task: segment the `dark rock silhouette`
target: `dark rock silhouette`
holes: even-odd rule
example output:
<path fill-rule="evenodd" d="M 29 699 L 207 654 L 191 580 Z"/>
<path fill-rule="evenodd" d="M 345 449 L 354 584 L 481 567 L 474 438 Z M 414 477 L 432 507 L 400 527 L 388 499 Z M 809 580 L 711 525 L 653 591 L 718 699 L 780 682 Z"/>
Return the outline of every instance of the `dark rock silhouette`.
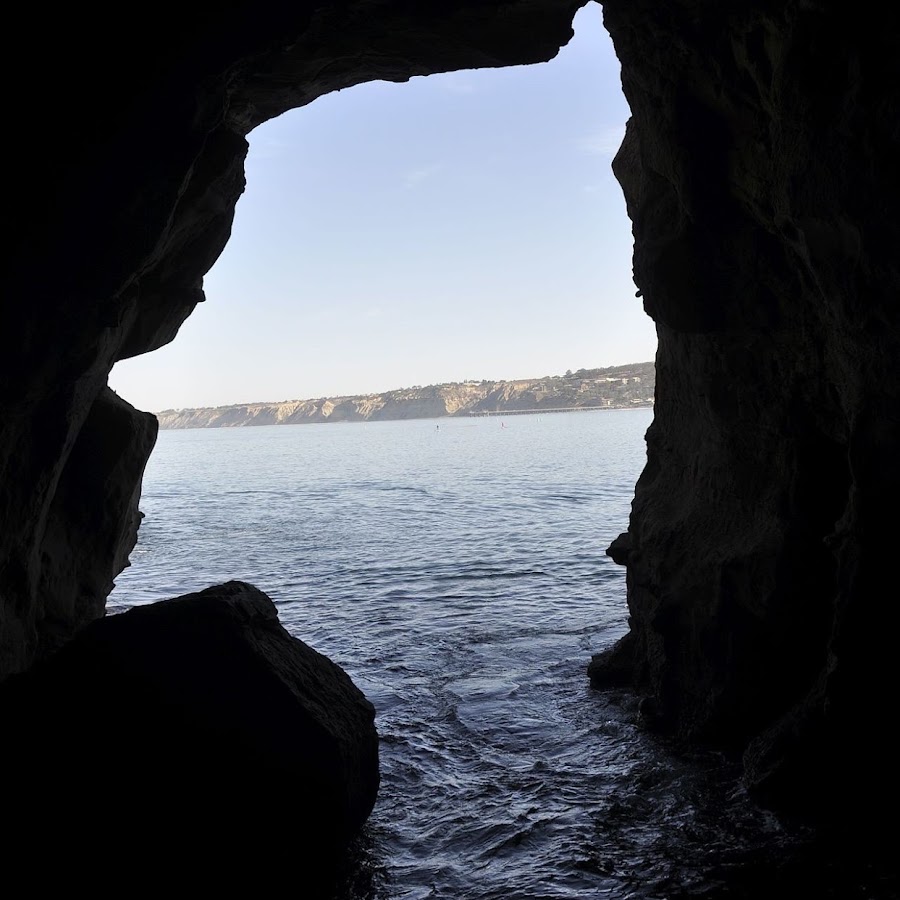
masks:
<path fill-rule="evenodd" d="M 4 793 L 4 814 L 16 821 L 19 836 L 4 852 L 21 867 L 55 843 L 59 878 L 66 880 L 64 860 L 85 859 L 98 843 L 98 830 L 84 827 L 86 817 L 117 838 L 111 865 L 125 869 L 163 844 L 166 849 L 149 868 L 173 874 L 200 875 L 215 860 L 218 864 L 202 878 L 268 877 L 260 861 L 282 853 L 292 866 L 324 883 L 340 869 L 341 856 L 372 810 L 378 788 L 378 745 L 373 708 L 342 669 L 289 634 L 280 626 L 273 601 L 248 584 L 232 582 L 93 622 L 48 661 L 0 685 L 0 715 L 5 726 L 0 761 L 9 778 Z M 34 846 L 33 834 L 43 833 L 43 844 Z"/>
<path fill-rule="evenodd" d="M 891 756 L 893 723 L 887 714 L 898 678 L 892 658 L 899 613 L 883 587 L 895 581 L 891 527 L 900 499 L 900 382 L 898 378 L 900 269 L 893 249 L 897 226 L 876 211 L 900 192 L 895 156 L 899 26 L 896 15 L 876 25 L 864 17 L 838 16 L 828 3 L 786 3 L 773 18 L 766 4 L 744 3 L 717 8 L 693 2 L 663 4 L 604 2 L 604 17 L 623 64 L 623 87 L 634 114 L 614 164 L 635 227 L 634 277 L 659 334 L 655 420 L 647 434 L 648 464 L 637 485 L 627 542 L 617 541 L 610 554 L 627 565 L 631 636 L 621 647 L 635 684 L 651 699 L 657 725 L 685 738 L 740 750 L 750 745 L 748 781 L 773 805 L 839 820 L 895 805 L 900 780 Z M 779 759 L 804 778 L 776 777 Z M 711 35 L 727 33 L 730 47 L 725 51 Z"/>

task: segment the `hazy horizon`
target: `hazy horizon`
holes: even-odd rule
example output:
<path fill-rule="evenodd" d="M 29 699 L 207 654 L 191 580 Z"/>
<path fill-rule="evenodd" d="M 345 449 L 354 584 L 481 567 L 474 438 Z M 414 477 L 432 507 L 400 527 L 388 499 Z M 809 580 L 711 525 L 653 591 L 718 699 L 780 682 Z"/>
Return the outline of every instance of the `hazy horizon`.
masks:
<path fill-rule="evenodd" d="M 602 23 L 600 5 L 590 4 L 576 15 L 574 37 L 550 63 L 417 77 L 404 84 L 373 82 L 330 94 L 258 127 L 250 135 L 246 191 L 238 203 L 231 240 L 203 283 L 207 298 L 186 321 L 174 342 L 152 353 L 116 365 L 109 384 L 137 408 L 156 410 L 276 402 L 259 398 L 350 396 L 394 390 L 403 385 L 532 378 L 576 367 L 605 367 L 655 359 L 656 334 L 631 281 L 632 236 L 623 198 L 610 167 L 630 113 L 621 91 L 619 66 Z"/>

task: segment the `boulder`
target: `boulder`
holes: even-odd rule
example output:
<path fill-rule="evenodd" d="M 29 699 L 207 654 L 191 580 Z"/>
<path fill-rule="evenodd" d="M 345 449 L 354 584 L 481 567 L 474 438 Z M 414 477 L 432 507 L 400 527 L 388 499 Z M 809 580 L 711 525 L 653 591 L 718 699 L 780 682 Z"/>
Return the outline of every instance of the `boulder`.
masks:
<path fill-rule="evenodd" d="M 6 725 L 0 764 L 8 782 L 5 819 L 18 825 L 11 865 L 31 868 L 31 857 L 56 860 L 60 876 L 112 840 L 106 859 L 114 872 L 143 870 L 143 878 L 170 877 L 262 882 L 273 860 L 283 860 L 307 886 L 326 884 L 340 868 L 343 853 L 373 808 L 379 783 L 378 746 L 373 707 L 341 668 L 291 635 L 280 625 L 273 601 L 252 585 L 236 581 L 95 621 L 55 655 L 26 674 L 9 678 L 0 689 L 0 716 Z"/>

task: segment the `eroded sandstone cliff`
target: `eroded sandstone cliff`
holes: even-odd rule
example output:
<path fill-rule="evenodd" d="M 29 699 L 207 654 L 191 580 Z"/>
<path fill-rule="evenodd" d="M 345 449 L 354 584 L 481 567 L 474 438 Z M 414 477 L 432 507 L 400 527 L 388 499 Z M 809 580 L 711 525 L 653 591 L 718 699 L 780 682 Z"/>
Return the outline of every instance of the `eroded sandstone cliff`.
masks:
<path fill-rule="evenodd" d="M 653 362 L 632 365 L 580 371 L 562 376 L 503 381 L 460 382 L 399 389 L 383 393 L 267 403 L 243 404 L 206 408 L 163 410 L 156 415 L 161 429 L 223 427 L 361 421 L 380 421 L 578 409 L 631 408 L 652 405 L 655 386 L 655 368 Z"/>

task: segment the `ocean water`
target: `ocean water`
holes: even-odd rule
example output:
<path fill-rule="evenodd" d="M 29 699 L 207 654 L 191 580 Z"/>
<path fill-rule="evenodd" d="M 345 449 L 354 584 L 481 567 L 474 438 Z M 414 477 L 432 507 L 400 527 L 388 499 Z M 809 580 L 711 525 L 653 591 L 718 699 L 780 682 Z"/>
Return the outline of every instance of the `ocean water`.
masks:
<path fill-rule="evenodd" d="M 806 838 L 746 801 L 733 763 L 712 753 L 687 755 L 639 729 L 631 695 L 592 691 L 585 673 L 591 655 L 608 647 L 626 631 L 625 573 L 603 554 L 606 547 L 627 525 L 634 485 L 646 458 L 643 438 L 653 412 L 640 409 L 499 417 L 175 431 L 163 431 L 146 472 L 141 507 L 145 514 L 136 548 L 110 599 L 111 612 L 236 578 L 251 582 L 272 596 L 286 629 L 341 665 L 376 706 L 381 748 L 382 787 L 341 898 L 546 900 L 558 898 L 756 897 L 765 879 Z"/>

